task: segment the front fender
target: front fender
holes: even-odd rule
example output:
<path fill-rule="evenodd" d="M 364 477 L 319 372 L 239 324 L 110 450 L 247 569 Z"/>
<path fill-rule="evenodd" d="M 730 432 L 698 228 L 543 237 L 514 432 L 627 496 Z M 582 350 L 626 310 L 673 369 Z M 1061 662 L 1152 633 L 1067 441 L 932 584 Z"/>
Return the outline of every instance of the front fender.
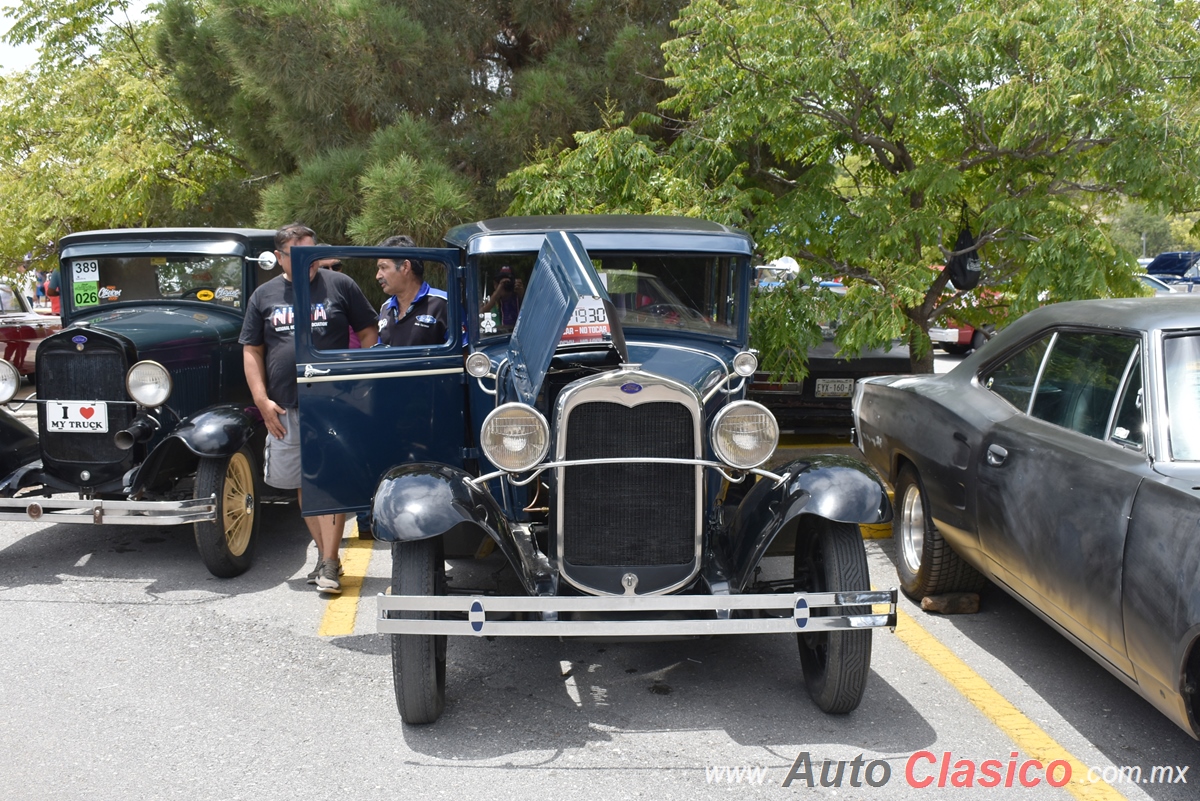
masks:
<path fill-rule="evenodd" d="M 203 410 L 184 422 L 168 435 L 167 439 L 178 439 L 196 456 L 228 456 L 237 452 L 252 438 L 256 426 L 261 425 L 261 419 L 249 413 L 243 405 L 229 404 Z"/>
<path fill-rule="evenodd" d="M 726 535 L 726 550 L 732 570 L 735 592 L 744 589 L 772 542 L 781 534 L 794 536 L 800 515 L 812 515 L 838 522 L 861 524 L 885 523 L 891 520 L 892 510 L 885 488 L 871 468 L 853 457 L 821 455 L 809 459 L 793 461 L 775 470 L 786 479 L 778 484 L 768 479 L 760 479 L 739 505 Z"/>
<path fill-rule="evenodd" d="M 171 486 L 183 477 L 195 471 L 200 457 L 229 457 L 251 441 L 257 428 L 262 428 L 261 418 L 256 416 L 257 410 L 249 411 L 237 404 L 228 404 L 203 410 L 178 426 L 156 445 L 143 461 L 130 483 L 130 493 L 136 494 L 145 490 L 161 490 Z"/>
<path fill-rule="evenodd" d="M 14 415 L 5 409 L 0 409 L 0 476 L 8 476 L 14 472 L 40 459 L 40 450 L 37 434 Z"/>
<path fill-rule="evenodd" d="M 372 510 L 373 533 L 376 539 L 393 542 L 417 541 L 438 536 L 450 537 L 487 535 L 496 543 L 530 594 L 539 594 L 539 589 L 553 583 L 548 561 L 533 547 L 531 538 L 515 530 L 490 492 L 471 483 L 471 475 L 457 468 L 437 463 L 410 463 L 390 469 L 381 479 L 375 492 Z"/>

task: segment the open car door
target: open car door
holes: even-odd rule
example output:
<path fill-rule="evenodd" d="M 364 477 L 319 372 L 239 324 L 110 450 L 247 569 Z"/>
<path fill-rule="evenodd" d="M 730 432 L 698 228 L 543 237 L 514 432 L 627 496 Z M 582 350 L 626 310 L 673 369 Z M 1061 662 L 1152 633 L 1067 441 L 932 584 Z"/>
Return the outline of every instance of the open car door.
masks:
<path fill-rule="evenodd" d="M 313 345 L 310 314 L 295 314 L 299 419 L 301 441 L 303 510 L 305 515 L 368 510 L 378 481 L 390 467 L 407 462 L 436 462 L 463 468 L 465 443 L 465 378 L 462 341 L 463 318 L 459 250 L 448 249 L 334 247 L 294 248 L 292 252 L 294 275 L 304 276 L 312 260 L 339 257 L 352 277 L 362 283 L 374 277 L 376 259 L 421 259 L 425 264 L 425 281 L 447 295 L 447 339 L 439 345 L 319 351 Z M 295 283 L 296 308 L 311 307 L 307 281 Z"/>

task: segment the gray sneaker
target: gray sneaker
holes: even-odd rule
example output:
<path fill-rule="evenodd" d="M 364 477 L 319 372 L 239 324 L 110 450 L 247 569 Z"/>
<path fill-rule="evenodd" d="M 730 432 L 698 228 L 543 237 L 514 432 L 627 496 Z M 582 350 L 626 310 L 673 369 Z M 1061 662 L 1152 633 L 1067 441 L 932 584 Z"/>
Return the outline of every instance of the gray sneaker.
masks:
<path fill-rule="evenodd" d="M 316 585 L 317 583 L 323 561 L 319 556 L 315 568 L 311 572 L 307 574 L 306 579 L 307 583 L 311 585 Z"/>
<path fill-rule="evenodd" d="M 327 560 L 322 562 L 319 568 L 319 575 L 316 582 L 319 591 L 334 594 L 340 594 L 341 590 L 338 578 L 341 572 L 340 567 L 340 562 Z"/>

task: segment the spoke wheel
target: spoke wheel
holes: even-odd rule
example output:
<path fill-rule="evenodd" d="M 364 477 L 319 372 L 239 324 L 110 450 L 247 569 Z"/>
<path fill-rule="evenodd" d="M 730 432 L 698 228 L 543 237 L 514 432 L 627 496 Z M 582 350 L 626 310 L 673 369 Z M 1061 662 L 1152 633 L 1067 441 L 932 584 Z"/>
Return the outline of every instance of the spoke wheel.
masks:
<path fill-rule="evenodd" d="M 427 724 L 436 721 L 443 712 L 445 703 L 447 637 L 443 635 L 421 635 L 400 634 L 391 636 L 394 687 L 398 710 L 403 721 L 408 724 Z M 394 542 L 392 548 L 392 594 L 397 595 L 429 596 L 446 594 L 443 539 L 436 537 L 413 542 Z M 423 620 L 435 619 L 435 612 L 391 612 L 392 617 Z"/>
<path fill-rule="evenodd" d="M 219 577 L 229 577 L 240 575 L 250 567 L 260 516 L 259 491 L 254 459 L 246 447 L 228 457 L 205 457 L 201 459 L 196 475 L 195 498 L 216 497 L 216 520 L 194 523 L 195 538 L 202 560 L 212 574 Z"/>
<path fill-rule="evenodd" d="M 870 669 L 872 629 L 818 632 L 797 635 L 800 658 L 807 690 L 819 708 L 830 714 L 845 714 L 856 708 L 862 699 Z M 802 523 L 802 529 L 798 532 L 794 566 L 796 589 L 800 591 L 829 592 L 870 589 L 869 572 L 859 526 L 810 517 Z M 813 614 L 870 614 L 870 607 L 845 607 L 841 609 L 814 610 Z"/>

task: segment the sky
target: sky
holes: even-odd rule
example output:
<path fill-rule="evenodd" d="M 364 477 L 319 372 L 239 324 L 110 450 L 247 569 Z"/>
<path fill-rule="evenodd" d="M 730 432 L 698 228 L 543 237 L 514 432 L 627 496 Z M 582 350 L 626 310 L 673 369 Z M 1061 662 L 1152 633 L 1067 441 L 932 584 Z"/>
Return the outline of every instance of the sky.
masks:
<path fill-rule="evenodd" d="M 18 47 L 14 47 L 5 43 L 0 43 L 0 72 L 9 73 L 27 68 L 33 64 L 37 57 L 37 49 L 31 45 L 26 45 Z M 6 16 L 0 18 L 0 31 L 7 33 L 12 21 Z"/>
<path fill-rule="evenodd" d="M 37 60 L 37 48 L 32 45 L 24 45 L 17 48 L 0 41 L 0 73 L 10 73 L 28 68 Z M 152 0 L 131 0 L 130 5 L 130 14 L 132 18 L 137 19 L 145 16 L 147 7 Z M 2 9 L 6 6 L 19 4 L 19 0 L 2 0 L 0 4 L 0 32 L 6 33 L 11 26 L 11 19 L 3 13 Z"/>

